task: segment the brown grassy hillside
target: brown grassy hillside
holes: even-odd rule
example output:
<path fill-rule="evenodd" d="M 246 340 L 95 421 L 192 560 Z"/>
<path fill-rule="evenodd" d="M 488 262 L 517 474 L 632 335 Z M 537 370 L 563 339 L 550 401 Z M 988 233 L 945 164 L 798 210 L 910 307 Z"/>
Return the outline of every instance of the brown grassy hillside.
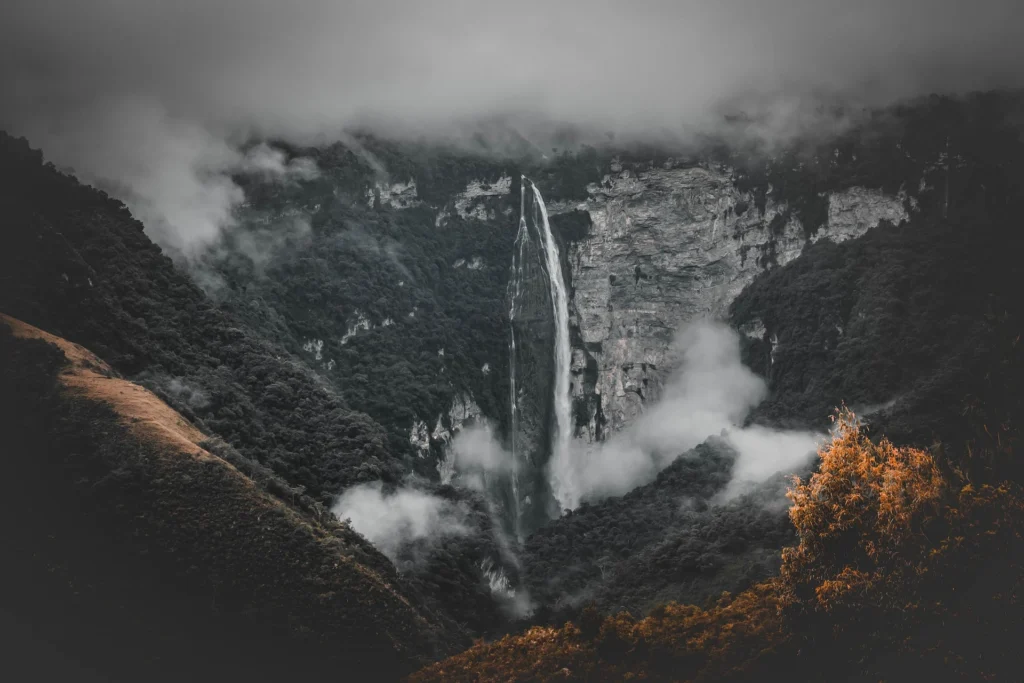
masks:
<path fill-rule="evenodd" d="M 460 643 L 456 630 L 420 606 L 386 559 L 352 531 L 324 515 L 315 504 L 304 511 L 275 496 L 207 448 L 208 438 L 149 391 L 122 379 L 88 350 L 16 320 L 0 315 L 0 426 L 6 435 L 2 453 L 8 489 L 0 518 L 7 544 L 0 608 L 13 616 L 30 641 L 45 642 L 87 668 L 124 680 L 182 676 L 200 680 L 240 676 L 264 680 L 296 672 L 364 671 L 375 678 L 390 679 Z"/>

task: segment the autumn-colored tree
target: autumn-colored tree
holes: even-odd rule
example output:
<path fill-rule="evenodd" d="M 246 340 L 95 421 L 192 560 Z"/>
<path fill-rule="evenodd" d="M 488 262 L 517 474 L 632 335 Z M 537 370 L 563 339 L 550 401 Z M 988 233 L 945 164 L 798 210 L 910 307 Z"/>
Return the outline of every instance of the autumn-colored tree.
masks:
<path fill-rule="evenodd" d="M 530 629 L 525 634 L 478 646 L 418 673 L 413 681 L 588 680 L 752 681 L 786 677 L 796 680 L 833 681 L 851 675 L 872 679 L 976 680 L 1019 669 L 1011 639 L 1024 624 L 1017 596 L 1024 593 L 1024 499 L 1019 485 L 1003 481 L 993 485 L 969 483 L 962 475 L 941 468 L 932 453 L 868 438 L 855 414 L 843 407 L 835 413 L 833 438 L 819 450 L 819 468 L 807 481 L 793 480 L 790 515 L 800 543 L 784 550 L 781 575 L 707 607 L 669 604 L 638 621 L 626 614 L 604 617 L 590 609 L 578 626 Z"/>
<path fill-rule="evenodd" d="M 850 592 L 865 590 L 883 571 L 889 579 L 893 573 L 912 572 L 931 544 L 926 531 L 940 519 L 940 504 L 949 492 L 949 485 L 930 454 L 915 448 L 897 447 L 885 439 L 875 444 L 862 431 L 860 422 L 853 412 L 844 407 L 834 414 L 833 440 L 821 449 L 819 470 L 805 482 L 796 479 L 788 495 L 792 502 L 790 518 L 799 535 L 800 543 L 783 551 L 782 579 L 798 601 L 816 600 L 816 607 L 828 610 Z"/>

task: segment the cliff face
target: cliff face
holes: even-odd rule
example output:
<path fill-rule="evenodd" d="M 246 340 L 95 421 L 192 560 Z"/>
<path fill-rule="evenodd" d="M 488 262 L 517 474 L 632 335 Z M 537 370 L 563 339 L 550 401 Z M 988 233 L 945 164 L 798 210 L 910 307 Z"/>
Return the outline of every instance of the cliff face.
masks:
<path fill-rule="evenodd" d="M 574 332 L 573 395 L 577 405 L 577 436 L 593 442 L 630 424 L 650 402 L 658 400 L 664 382 L 676 364 L 671 345 L 678 326 L 699 316 L 724 318 L 731 303 L 758 274 L 796 259 L 807 244 L 823 240 L 839 242 L 861 235 L 874 226 L 898 224 L 909 217 L 902 198 L 856 187 L 828 196 L 828 221 L 811 235 L 785 205 L 768 199 L 760 211 L 752 194 L 738 190 L 729 168 L 712 166 L 666 167 L 631 170 L 615 164 L 602 183 L 589 185 L 586 201 L 553 207 L 553 213 L 585 212 L 591 223 L 587 236 L 570 243 L 567 256 L 568 277 L 571 281 Z M 753 325 L 748 333 L 758 336 L 764 332 Z"/>

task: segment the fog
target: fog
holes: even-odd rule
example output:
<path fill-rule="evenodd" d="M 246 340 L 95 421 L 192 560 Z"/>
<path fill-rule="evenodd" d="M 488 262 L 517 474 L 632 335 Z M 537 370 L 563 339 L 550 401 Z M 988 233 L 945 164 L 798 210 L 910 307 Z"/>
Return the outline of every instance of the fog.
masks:
<path fill-rule="evenodd" d="M 514 465 L 511 452 L 505 449 L 495 434 L 493 426 L 486 421 L 468 426 L 457 432 L 446 449 L 444 461 L 439 466 L 443 483 L 452 483 L 483 492 L 489 478 L 503 477 L 512 474 Z"/>
<path fill-rule="evenodd" d="M 381 0 L 371 2 L 235 0 L 89 0 L 7 0 L 0 25 L 0 125 L 42 147 L 47 158 L 124 199 L 163 246 L 187 257 L 215 241 L 244 197 L 229 175 L 241 169 L 266 168 L 276 175 L 311 169 L 280 169 L 273 158 L 247 159 L 242 144 L 254 136 L 275 136 L 296 141 L 339 139 L 344 128 L 367 127 L 390 134 L 441 136 L 487 121 L 501 121 L 541 135 L 559 121 L 629 137 L 685 136 L 717 126 L 724 112 L 755 112 L 755 134 L 782 138 L 819 126 L 816 103 L 840 101 L 852 106 L 880 104 L 919 94 L 1022 85 L 1022 6 L 1017 0 L 718 0 L 651 0 L 639 3 L 569 0 L 560 3 Z"/>
<path fill-rule="evenodd" d="M 349 519 L 351 526 L 393 561 L 397 560 L 399 550 L 408 543 L 418 541 L 434 543 L 448 536 L 466 535 L 470 533 L 466 511 L 455 503 L 416 488 L 400 488 L 387 493 L 380 482 L 353 486 L 342 493 L 332 508 L 335 515 L 342 520 Z"/>
<path fill-rule="evenodd" d="M 648 483 L 677 457 L 712 436 L 722 435 L 738 454 L 730 483 L 719 499 L 727 501 L 780 472 L 791 473 L 802 468 L 812 459 L 821 436 L 805 432 L 779 431 L 756 425 L 743 426 L 744 419 L 755 406 L 767 396 L 767 386 L 763 380 L 741 363 L 739 335 L 722 323 L 702 320 L 685 325 L 677 335 L 674 345 L 681 358 L 680 366 L 667 381 L 662 397 L 627 429 L 599 445 L 574 441 L 570 450 L 549 464 L 549 476 L 561 485 L 552 488 L 569 492 L 566 499 L 558 501 L 563 508 L 573 509 L 582 502 L 626 493 L 637 486 Z"/>

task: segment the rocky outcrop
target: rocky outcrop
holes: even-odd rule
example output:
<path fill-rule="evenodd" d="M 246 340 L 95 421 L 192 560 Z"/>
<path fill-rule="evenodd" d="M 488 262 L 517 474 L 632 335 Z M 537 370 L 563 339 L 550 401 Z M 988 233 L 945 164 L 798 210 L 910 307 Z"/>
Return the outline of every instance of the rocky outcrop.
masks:
<path fill-rule="evenodd" d="M 670 344 L 679 325 L 699 317 L 723 318 L 731 302 L 760 272 L 796 259 L 808 242 L 826 239 L 838 242 L 854 238 L 885 221 L 894 225 L 908 218 L 902 200 L 877 191 L 854 188 L 829 196 L 828 222 L 810 236 L 786 205 L 769 200 L 760 211 L 752 195 L 737 190 L 729 168 L 708 166 L 675 167 L 671 164 L 639 171 L 622 169 L 589 186 L 586 201 L 552 207 L 552 213 L 586 212 L 592 222 L 587 235 L 568 244 L 567 264 L 572 286 L 571 315 L 574 327 L 573 378 L 577 437 L 593 442 L 631 423 L 649 402 L 657 400 L 666 379 L 676 363 Z"/>
<path fill-rule="evenodd" d="M 379 206 L 400 209 L 413 207 L 423 203 L 419 200 L 417 186 L 414 179 L 407 182 L 387 183 L 380 182 L 367 190 L 366 196 L 368 204 L 372 207 L 379 201 Z"/>
<path fill-rule="evenodd" d="M 903 205 L 902 197 L 894 198 L 877 190 L 854 187 L 844 191 L 831 194 L 829 200 L 827 229 L 816 232 L 811 238 L 812 243 L 822 239 L 828 239 L 834 242 L 839 242 L 861 236 L 871 227 L 878 225 L 884 220 L 895 226 L 909 217 Z"/>
<path fill-rule="evenodd" d="M 419 420 L 414 422 L 410 430 L 409 439 L 410 444 L 421 459 L 429 456 L 432 444 L 443 450 L 463 428 L 472 424 L 483 417 L 483 412 L 471 396 L 464 394 L 459 394 L 454 399 L 447 413 L 439 414 L 432 430 L 425 421 Z"/>
<path fill-rule="evenodd" d="M 482 417 L 482 411 L 471 396 L 460 394 L 455 397 L 446 415 L 439 415 L 431 437 L 435 441 L 447 443 L 465 426 L 471 424 L 476 420 Z"/>
<path fill-rule="evenodd" d="M 512 188 L 512 177 L 502 176 L 492 183 L 476 180 L 469 182 L 464 190 L 456 194 L 448 205 L 438 212 L 435 226 L 440 227 L 453 218 L 464 220 L 476 219 L 482 221 L 498 221 L 499 213 L 503 216 L 511 216 L 508 205 L 503 205 Z"/>

